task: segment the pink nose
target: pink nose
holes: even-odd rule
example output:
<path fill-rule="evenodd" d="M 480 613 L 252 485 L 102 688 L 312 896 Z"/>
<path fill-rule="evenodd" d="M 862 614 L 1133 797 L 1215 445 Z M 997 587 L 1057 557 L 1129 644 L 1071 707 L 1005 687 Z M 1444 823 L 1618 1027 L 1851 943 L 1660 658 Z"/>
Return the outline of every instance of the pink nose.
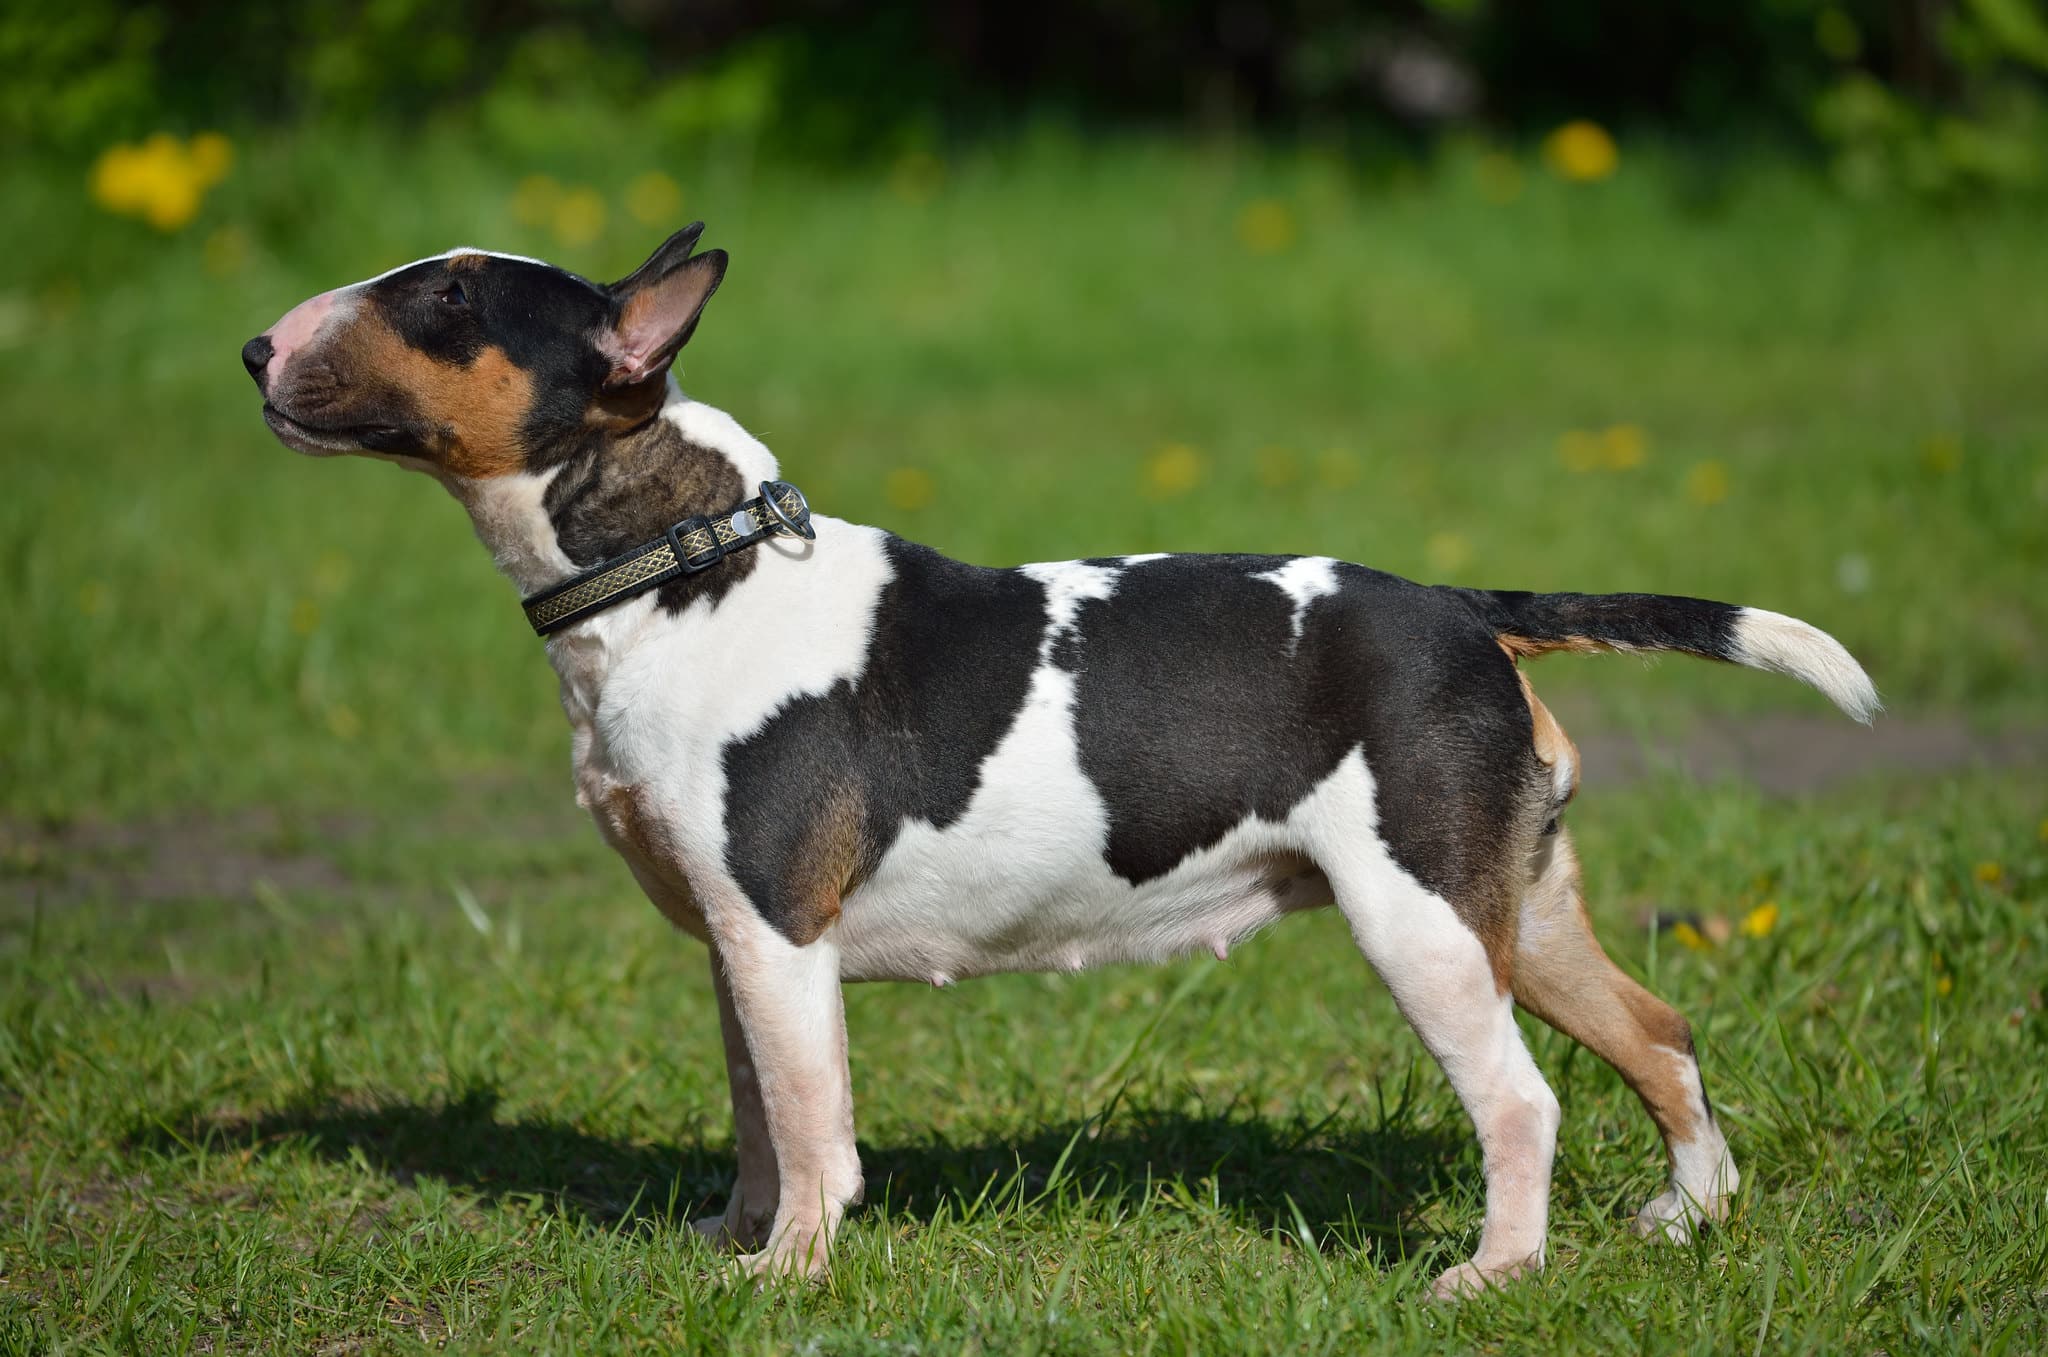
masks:
<path fill-rule="evenodd" d="M 298 305 L 284 315 L 263 337 L 270 341 L 270 353 L 264 368 L 263 378 L 265 386 L 278 377 L 293 354 L 312 340 L 333 310 L 339 289 L 320 294 Z"/>

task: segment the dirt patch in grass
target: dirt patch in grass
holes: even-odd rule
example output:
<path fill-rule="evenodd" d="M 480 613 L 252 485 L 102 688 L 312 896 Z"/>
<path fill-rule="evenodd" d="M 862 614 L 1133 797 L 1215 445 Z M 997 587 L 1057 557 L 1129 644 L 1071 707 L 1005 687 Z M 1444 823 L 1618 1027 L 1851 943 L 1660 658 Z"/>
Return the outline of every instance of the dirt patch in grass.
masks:
<path fill-rule="evenodd" d="M 1622 786 L 1659 773 L 1676 773 L 1701 781 L 1726 779 L 1751 783 L 1771 795 L 1802 795 L 1876 775 L 1946 774 L 1974 768 L 2048 767 L 2048 727 L 2021 726 L 1985 731 L 1955 717 L 1907 718 L 1882 715 L 1869 729 L 1836 717 L 1766 715 L 1699 719 L 1671 736 L 1604 730 L 1594 720 L 1567 725 L 1579 745 L 1585 779 L 1595 788 Z"/>
<path fill-rule="evenodd" d="M 245 900 L 268 891 L 288 893 L 337 893 L 349 889 L 349 877 L 321 851 L 323 840 L 364 832 L 363 825 L 338 820 L 305 829 L 288 829 L 280 815 L 265 809 L 222 814 L 190 814 L 122 823 L 83 821 L 55 827 L 0 820 L 0 896 L 23 902 L 68 903 L 83 899 L 120 899 L 141 903 L 196 899 Z"/>

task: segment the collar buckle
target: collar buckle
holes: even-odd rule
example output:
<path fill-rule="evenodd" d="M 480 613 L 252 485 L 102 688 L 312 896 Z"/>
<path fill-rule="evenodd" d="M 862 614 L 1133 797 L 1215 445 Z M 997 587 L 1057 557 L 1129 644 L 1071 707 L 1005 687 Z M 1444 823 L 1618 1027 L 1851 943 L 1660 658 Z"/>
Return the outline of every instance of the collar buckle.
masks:
<path fill-rule="evenodd" d="M 679 570 L 684 574 L 693 574 L 717 564 L 726 555 L 726 548 L 705 516 L 693 516 L 669 527 L 664 533 L 674 554 Z"/>

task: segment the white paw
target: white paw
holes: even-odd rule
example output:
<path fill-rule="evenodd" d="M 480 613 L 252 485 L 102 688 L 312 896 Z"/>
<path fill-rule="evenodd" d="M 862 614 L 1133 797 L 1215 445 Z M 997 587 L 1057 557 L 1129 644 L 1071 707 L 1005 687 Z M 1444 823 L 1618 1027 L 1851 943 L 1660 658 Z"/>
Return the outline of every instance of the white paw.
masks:
<path fill-rule="evenodd" d="M 1697 1145 L 1682 1145 L 1674 1148 L 1674 1181 L 1666 1190 L 1643 1207 L 1634 1221 L 1634 1232 L 1645 1237 L 1656 1237 L 1681 1245 L 1693 1240 L 1701 1223 L 1726 1221 L 1740 1176 L 1725 1143 L 1716 1129 L 1708 1141 Z"/>
<path fill-rule="evenodd" d="M 769 1245 L 757 1252 L 742 1254 L 737 1260 L 741 1274 L 763 1280 L 786 1277 L 813 1281 L 822 1279 L 829 1271 L 829 1234 L 817 1224 L 792 1224 L 776 1233 Z"/>
<path fill-rule="evenodd" d="M 1495 1267 L 1483 1267 L 1475 1260 L 1460 1264 L 1441 1273 L 1431 1285 L 1432 1298 L 1436 1300 L 1452 1300 L 1475 1295 L 1488 1289 L 1504 1286 L 1516 1279 L 1539 1270 L 1541 1266 L 1541 1256 L 1533 1256 L 1517 1262 Z"/>
<path fill-rule="evenodd" d="M 1705 1221 L 1720 1222 L 1728 1217 L 1731 1197 L 1726 1193 L 1712 1193 L 1703 1201 L 1684 1191 L 1674 1185 L 1645 1205 L 1635 1219 L 1633 1228 L 1639 1236 L 1662 1239 L 1675 1244 L 1687 1244 L 1694 1238 L 1700 1224 Z"/>

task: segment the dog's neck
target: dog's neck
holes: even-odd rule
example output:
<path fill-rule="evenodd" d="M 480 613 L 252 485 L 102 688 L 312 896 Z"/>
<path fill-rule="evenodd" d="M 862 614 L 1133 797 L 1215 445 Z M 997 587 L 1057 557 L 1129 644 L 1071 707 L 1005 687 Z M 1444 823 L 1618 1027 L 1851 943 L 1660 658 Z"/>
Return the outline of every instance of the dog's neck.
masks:
<path fill-rule="evenodd" d="M 747 500 L 761 481 L 779 478 L 775 457 L 726 413 L 688 398 L 671 381 L 666 402 L 654 419 L 634 429 L 598 431 L 564 443 L 547 469 L 478 480 L 443 478 L 447 487 L 470 513 L 476 532 L 501 570 L 525 594 L 532 594 L 661 535 L 670 526 L 692 516 L 716 514 Z"/>

